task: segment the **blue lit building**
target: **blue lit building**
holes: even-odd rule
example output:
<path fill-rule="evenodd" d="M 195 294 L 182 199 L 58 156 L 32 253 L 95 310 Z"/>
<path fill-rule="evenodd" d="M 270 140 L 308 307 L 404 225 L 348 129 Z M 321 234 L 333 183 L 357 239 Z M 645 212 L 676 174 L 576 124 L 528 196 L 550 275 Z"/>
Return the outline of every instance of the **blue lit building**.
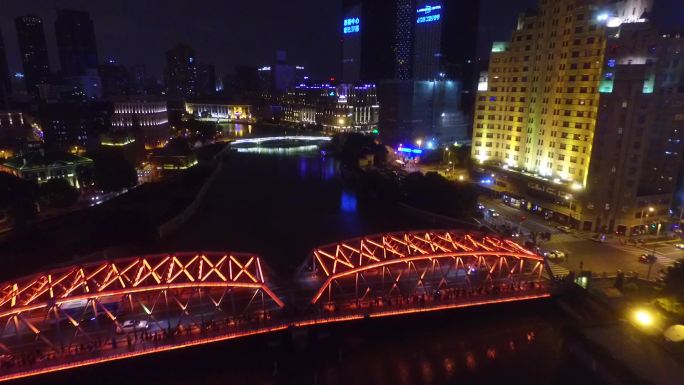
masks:
<path fill-rule="evenodd" d="M 378 95 L 382 107 L 379 120 L 380 134 L 384 142 L 394 145 L 401 143 L 413 143 L 417 138 L 426 142 L 430 140 L 437 146 L 447 143 L 451 144 L 457 141 L 461 142 L 468 139 L 467 121 L 460 108 L 461 84 L 457 81 L 444 80 L 440 81 L 428 81 L 397 80 L 384 82 L 379 86 Z"/>

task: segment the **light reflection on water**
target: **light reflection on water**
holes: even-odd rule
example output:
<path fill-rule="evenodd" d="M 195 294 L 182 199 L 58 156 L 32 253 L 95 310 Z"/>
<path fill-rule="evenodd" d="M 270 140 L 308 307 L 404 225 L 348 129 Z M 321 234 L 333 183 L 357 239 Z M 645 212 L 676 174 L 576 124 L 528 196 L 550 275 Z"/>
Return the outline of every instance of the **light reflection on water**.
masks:
<path fill-rule="evenodd" d="M 343 190 L 341 194 L 341 201 L 340 205 L 342 212 L 352 213 L 357 211 L 357 198 L 356 194 L 352 191 L 348 190 Z"/>

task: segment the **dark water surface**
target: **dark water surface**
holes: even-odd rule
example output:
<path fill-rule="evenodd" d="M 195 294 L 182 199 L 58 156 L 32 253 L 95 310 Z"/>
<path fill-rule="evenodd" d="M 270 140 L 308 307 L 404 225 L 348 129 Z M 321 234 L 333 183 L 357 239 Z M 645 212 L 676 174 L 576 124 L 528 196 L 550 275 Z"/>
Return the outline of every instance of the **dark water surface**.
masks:
<path fill-rule="evenodd" d="M 374 233 L 425 228 L 427 224 L 405 216 L 385 207 L 381 202 L 360 198 L 355 191 L 344 184 L 339 163 L 336 159 L 321 156 L 315 151 L 298 154 L 261 154 L 231 153 L 224 162 L 221 172 L 208 192 L 205 200 L 195 216 L 177 232 L 164 239 L 161 251 L 200 250 L 225 250 L 259 253 L 269 266 L 285 280 L 301 265 L 314 247 L 341 240 Z"/>
<path fill-rule="evenodd" d="M 191 348 L 38 377 L 24 383 L 51 384 L 173 385 L 178 384 L 309 384 L 313 385 L 374 384 L 595 384 L 597 380 L 568 354 L 562 325 L 564 321 L 552 300 L 509 304 L 420 315 L 359 321 L 296 330 Z M 228 250 L 259 253 L 271 268 L 268 273 L 285 282 L 309 255 L 313 247 L 343 239 L 380 232 L 427 228 L 429 224 L 418 222 L 375 200 L 361 197 L 345 184 L 337 160 L 311 153 L 276 155 L 234 153 L 227 157 L 198 214 L 179 230 L 155 246 L 155 251 Z"/>

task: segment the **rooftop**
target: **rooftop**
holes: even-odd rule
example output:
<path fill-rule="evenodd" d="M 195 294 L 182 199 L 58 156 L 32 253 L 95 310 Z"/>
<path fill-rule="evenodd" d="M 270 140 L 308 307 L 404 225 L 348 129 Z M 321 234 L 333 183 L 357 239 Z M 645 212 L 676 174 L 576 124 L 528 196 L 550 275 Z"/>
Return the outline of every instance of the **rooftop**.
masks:
<path fill-rule="evenodd" d="M 57 151 L 44 151 L 40 150 L 11 158 L 4 162 L 4 166 L 20 170 L 39 168 L 43 168 L 57 165 L 61 166 L 66 165 L 75 165 L 92 163 L 91 159 L 72 154 L 67 152 Z"/>

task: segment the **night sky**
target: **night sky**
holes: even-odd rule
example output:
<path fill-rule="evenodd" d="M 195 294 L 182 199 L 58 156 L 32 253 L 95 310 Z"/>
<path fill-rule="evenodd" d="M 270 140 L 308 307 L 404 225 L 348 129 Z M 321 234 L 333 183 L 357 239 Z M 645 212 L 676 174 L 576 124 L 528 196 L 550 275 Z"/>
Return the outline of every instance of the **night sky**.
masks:
<path fill-rule="evenodd" d="M 4 39 L 11 72 L 21 71 L 13 17 L 33 12 L 44 19 L 52 70 L 58 70 L 56 46 L 54 32 L 55 9 L 59 7 L 89 11 L 94 22 L 100 60 L 112 58 L 126 65 L 145 64 L 152 75 L 160 76 L 164 66 L 164 52 L 177 42 L 186 42 L 195 47 L 199 61 L 216 65 L 217 74 L 229 73 L 236 64 L 257 65 L 267 64 L 273 59 L 275 49 L 286 49 L 291 63 L 305 65 L 313 76 L 326 77 L 337 72 L 339 65 L 340 0 L 155 0 L 0 0 L 0 26 Z M 485 53 L 492 40 L 506 39 L 515 25 L 518 13 L 536 4 L 538 0 L 482 0 L 484 12 L 480 15 L 480 51 Z M 684 25 L 684 0 L 657 0 L 656 14 L 667 26 Z"/>

